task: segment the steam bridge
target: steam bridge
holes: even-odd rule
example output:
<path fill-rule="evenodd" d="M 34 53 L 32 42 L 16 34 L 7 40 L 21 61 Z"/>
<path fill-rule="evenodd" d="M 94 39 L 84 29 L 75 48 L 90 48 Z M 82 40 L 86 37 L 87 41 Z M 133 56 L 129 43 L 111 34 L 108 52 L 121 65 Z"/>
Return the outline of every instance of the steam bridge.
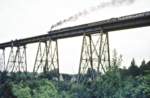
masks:
<path fill-rule="evenodd" d="M 41 35 L 12 41 L 3 43 L 0 44 L 1 56 L 1 71 L 15 72 L 19 71 L 20 72 L 27 72 L 27 63 L 26 46 L 29 44 L 35 43 L 39 43 L 35 60 L 33 71 L 35 73 L 36 73 L 40 71 L 47 73 L 45 72 L 53 71 L 59 78 L 59 66 L 58 45 L 58 40 L 61 39 L 69 38 L 70 37 L 83 36 L 82 46 L 81 51 L 80 61 L 78 75 L 79 75 L 79 79 L 83 78 L 82 76 L 88 72 L 90 68 L 91 74 L 94 74 L 94 71 L 99 72 L 105 72 L 110 65 L 110 61 L 109 42 L 109 37 L 108 32 L 113 31 L 128 29 L 141 27 L 150 26 L 150 12 L 142 12 L 144 13 L 140 13 L 121 17 L 117 18 L 113 18 L 106 20 L 90 23 L 76 26 L 72 27 L 69 27 L 57 30 L 50 31 L 46 34 Z M 6 63 L 5 52 L 6 48 L 10 48 L 10 51 L 9 56 L 7 61 Z M 94 78 L 94 75 L 91 75 L 91 78 Z M 96 38 L 92 36 L 96 34 Z"/>

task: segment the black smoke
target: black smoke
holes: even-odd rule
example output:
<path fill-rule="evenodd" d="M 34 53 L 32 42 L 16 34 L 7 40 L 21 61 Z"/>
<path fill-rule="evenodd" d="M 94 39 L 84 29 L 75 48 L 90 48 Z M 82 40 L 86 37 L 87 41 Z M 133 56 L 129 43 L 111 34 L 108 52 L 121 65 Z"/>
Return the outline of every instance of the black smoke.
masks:
<path fill-rule="evenodd" d="M 59 21 L 52 25 L 50 29 L 51 30 L 58 26 L 59 26 L 67 22 L 74 21 L 78 19 L 80 17 L 90 14 L 92 12 L 94 12 L 98 10 L 106 7 L 115 6 L 120 6 L 124 4 L 129 4 L 127 5 L 132 4 L 133 4 L 135 0 L 112 0 L 109 2 L 102 2 L 99 4 L 95 6 L 89 8 L 82 11 L 67 18 Z"/>

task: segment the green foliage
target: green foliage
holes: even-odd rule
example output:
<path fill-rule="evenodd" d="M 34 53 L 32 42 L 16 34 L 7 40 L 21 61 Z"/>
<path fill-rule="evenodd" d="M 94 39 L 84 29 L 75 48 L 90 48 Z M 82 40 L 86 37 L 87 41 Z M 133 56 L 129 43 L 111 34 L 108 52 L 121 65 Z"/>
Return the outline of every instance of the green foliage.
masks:
<path fill-rule="evenodd" d="M 150 98 L 150 74 L 146 75 L 145 74 L 144 79 L 145 81 L 147 86 L 146 87 L 144 90 L 146 92 L 147 98 Z"/>
<path fill-rule="evenodd" d="M 69 97 L 70 98 L 150 98 L 150 74 L 146 76 L 142 76 L 140 73 L 140 70 L 136 65 L 134 60 L 131 64 L 131 68 L 130 66 L 129 69 L 119 69 L 117 64 L 116 66 L 114 62 L 114 66 L 110 66 L 112 67 L 104 74 L 102 74 L 92 81 L 87 81 L 83 83 L 78 84 L 76 83 L 72 83 L 70 89 L 62 92 L 60 89 L 60 94 L 64 96 L 64 94 L 68 95 Z M 63 98 L 68 98 L 66 97 L 60 97 Z"/>
<path fill-rule="evenodd" d="M 14 83 L 10 82 L 6 82 L 0 85 L 0 98 L 15 98 L 15 97 L 12 93 L 12 89 L 11 91 L 12 87 L 12 84 Z"/>
<path fill-rule="evenodd" d="M 150 74 L 150 60 L 146 65 L 145 61 L 143 61 L 140 67 L 140 71 L 142 75 L 145 75 Z"/>
<path fill-rule="evenodd" d="M 17 82 L 16 81 L 12 82 L 9 82 L 9 81 L 1 85 L 0 86 L 0 98 L 59 98 L 57 91 L 54 85 L 49 80 L 45 79 L 39 79 L 41 80 L 36 79 L 34 80 L 29 80 Z"/>
<path fill-rule="evenodd" d="M 37 73 L 38 77 L 34 77 L 34 73 L 24 73 L 18 72 L 16 73 L 0 72 L 0 98 L 150 98 L 150 62 L 146 63 L 144 60 L 139 68 L 135 63 L 134 59 L 132 60 L 131 65 L 128 69 L 120 69 L 119 66 L 120 62 L 121 64 L 121 59 L 118 59 L 117 55 L 118 54 L 114 53 L 114 57 L 111 68 L 106 69 L 108 70 L 104 73 L 99 74 L 95 71 L 90 69 L 88 71 L 84 76 L 87 79 L 83 82 L 79 83 L 71 81 L 70 81 L 72 76 L 66 74 L 62 77 L 65 77 L 64 81 L 62 81 L 50 80 L 54 77 L 49 74 L 51 73 L 43 74 L 44 73 L 39 74 Z M 89 79 L 91 78 L 91 73 L 94 73 L 94 80 Z"/>
<path fill-rule="evenodd" d="M 140 71 L 136 64 L 135 65 L 135 61 L 134 58 L 131 62 L 131 66 L 129 68 L 129 75 L 136 76 L 137 76 L 141 73 L 139 73 Z"/>
<path fill-rule="evenodd" d="M 34 86 L 32 90 L 33 94 L 32 98 L 58 98 L 57 91 L 52 83 L 47 80 L 41 80 L 39 81 L 32 82 L 34 83 L 32 84 L 36 86 L 35 87 Z"/>
<path fill-rule="evenodd" d="M 18 98 L 32 98 L 31 94 L 31 90 L 28 86 L 21 83 L 17 84 L 13 84 L 12 87 L 12 91 L 15 97 L 16 96 Z"/>
<path fill-rule="evenodd" d="M 86 97 L 87 93 L 86 92 L 85 93 L 86 89 L 84 85 L 82 84 L 74 83 L 73 85 L 72 83 L 71 90 L 69 92 L 72 97 L 73 98 L 86 98 L 87 96 Z"/>
<path fill-rule="evenodd" d="M 68 92 L 62 91 L 58 94 L 60 95 L 59 98 L 75 98 Z"/>

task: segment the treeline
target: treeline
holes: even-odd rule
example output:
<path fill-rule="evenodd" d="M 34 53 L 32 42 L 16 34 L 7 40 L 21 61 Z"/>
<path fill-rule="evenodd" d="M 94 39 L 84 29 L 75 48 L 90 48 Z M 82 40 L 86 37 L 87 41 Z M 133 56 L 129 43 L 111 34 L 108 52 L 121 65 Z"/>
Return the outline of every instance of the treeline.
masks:
<path fill-rule="evenodd" d="M 133 76 L 133 77 L 137 76 L 142 75 L 142 76 L 150 74 L 150 61 L 146 63 L 145 60 L 142 61 L 140 66 L 138 68 L 138 65 L 136 65 L 134 58 L 131 62 L 131 64 L 128 69 L 122 68 L 124 69 L 120 69 L 120 73 L 121 72 L 123 76 Z"/>
<path fill-rule="evenodd" d="M 62 77 L 64 79 L 57 80 L 55 76 L 54 78 L 51 74 L 51 72 L 46 74 L 41 73 L 36 76 L 32 73 L 23 73 L 19 72 L 13 73 L 4 72 L 0 72 L 0 98 L 150 98 L 150 61 L 148 62 L 142 61 L 141 65 L 137 66 L 134 59 L 133 59 L 129 68 L 119 68 L 118 63 L 113 63 L 111 67 L 105 74 L 98 74 L 93 81 L 89 78 L 90 74 L 85 75 L 86 81 L 81 81 L 80 83 L 73 79 L 74 78 L 78 76 L 76 75 L 71 75 L 63 74 Z"/>
<path fill-rule="evenodd" d="M 136 65 L 135 60 L 133 59 L 129 68 L 119 68 L 118 63 L 111 63 L 113 64 L 109 70 L 104 74 L 100 74 L 92 81 L 93 80 L 89 79 L 90 75 L 88 72 L 90 72 L 89 70 L 86 75 L 83 75 L 87 77 L 86 81 L 82 81 L 80 84 L 72 82 L 64 81 L 60 82 L 58 86 L 57 85 L 59 94 L 63 96 L 63 97 L 60 98 L 150 98 L 150 61 L 146 63 L 144 60 L 142 61 L 141 65 Z M 72 80 L 69 78 L 68 78 L 68 79 Z"/>

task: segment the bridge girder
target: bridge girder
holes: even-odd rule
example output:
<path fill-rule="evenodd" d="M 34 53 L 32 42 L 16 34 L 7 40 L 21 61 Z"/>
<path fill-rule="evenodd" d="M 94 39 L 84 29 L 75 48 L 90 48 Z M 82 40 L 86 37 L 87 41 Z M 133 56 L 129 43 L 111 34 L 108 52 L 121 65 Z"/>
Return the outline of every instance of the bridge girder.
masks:
<path fill-rule="evenodd" d="M 107 32 L 121 30 L 134 28 L 150 26 L 150 11 L 149 11 L 147 12 L 146 12 L 130 15 L 125 16 L 117 18 L 113 18 L 101 21 L 85 24 L 77 26 L 69 27 L 61 29 L 50 31 L 46 34 L 41 35 L 27 38 L 16 40 L 0 44 L 0 49 L 6 48 L 7 47 L 11 47 L 12 43 L 13 43 L 14 46 L 22 46 L 27 44 L 36 43 L 40 41 L 38 40 L 45 42 L 43 41 L 48 41 L 49 39 L 50 38 L 54 40 L 55 39 L 59 39 L 72 37 L 81 36 L 85 33 L 88 34 L 94 34 L 99 33 L 99 32 L 102 28 L 104 32 Z"/>

